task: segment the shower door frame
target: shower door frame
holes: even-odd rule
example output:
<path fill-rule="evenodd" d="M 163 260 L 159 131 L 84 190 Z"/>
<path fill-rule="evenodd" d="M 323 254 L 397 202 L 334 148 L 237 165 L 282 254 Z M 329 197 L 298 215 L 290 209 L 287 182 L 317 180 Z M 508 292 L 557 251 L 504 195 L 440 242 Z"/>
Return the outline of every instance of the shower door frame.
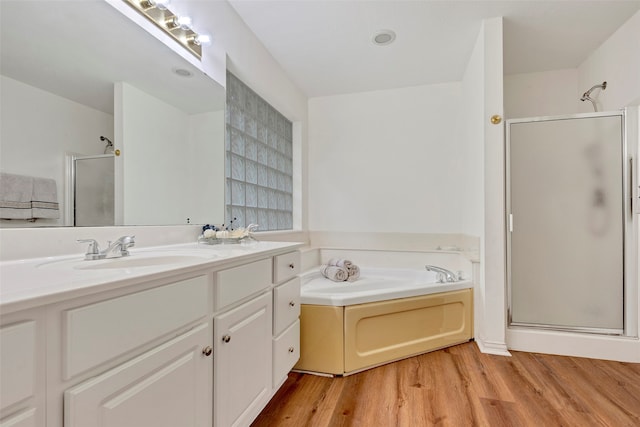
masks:
<path fill-rule="evenodd" d="M 627 336 L 638 336 L 638 308 L 632 305 L 638 298 L 638 286 L 632 286 L 637 280 L 637 267 L 631 266 L 633 254 L 637 253 L 636 244 L 636 239 L 633 233 L 636 228 L 632 203 L 634 183 L 634 177 L 632 171 L 637 149 L 629 146 L 629 139 L 628 118 L 633 115 L 626 110 L 551 116 L 530 117 L 506 120 L 505 125 L 506 136 L 505 141 L 505 199 L 506 251 L 507 311 L 507 327 L 593 334 Z M 623 330 L 587 327 L 577 327 L 513 322 L 512 315 L 512 274 L 511 263 L 512 259 L 511 188 L 511 137 L 510 124 L 594 118 L 600 117 L 620 117 L 622 130 L 621 146 L 622 182 L 622 250 L 623 258 L 622 262 L 623 294 L 622 308 Z"/>
<path fill-rule="evenodd" d="M 76 164 L 76 160 L 110 158 L 116 156 L 113 154 L 102 154 L 88 155 L 71 152 L 65 152 L 65 175 L 64 180 L 65 184 L 64 207 L 64 225 L 66 226 L 75 227 L 75 206 Z M 115 203 L 114 205 L 114 226 L 115 224 Z"/>

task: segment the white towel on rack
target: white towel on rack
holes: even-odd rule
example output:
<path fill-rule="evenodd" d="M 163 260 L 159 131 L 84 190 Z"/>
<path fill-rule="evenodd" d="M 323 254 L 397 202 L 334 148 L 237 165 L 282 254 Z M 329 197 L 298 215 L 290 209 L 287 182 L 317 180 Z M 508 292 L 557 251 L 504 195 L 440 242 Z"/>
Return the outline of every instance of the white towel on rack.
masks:
<path fill-rule="evenodd" d="M 54 179 L 42 178 L 34 178 L 33 181 L 32 208 L 32 218 L 42 218 L 55 219 L 60 217 L 58 200 L 57 195 L 57 184 Z"/>
<path fill-rule="evenodd" d="M 33 177 L 6 173 L 0 173 L 0 218 L 7 219 L 32 219 L 32 209 Z"/>

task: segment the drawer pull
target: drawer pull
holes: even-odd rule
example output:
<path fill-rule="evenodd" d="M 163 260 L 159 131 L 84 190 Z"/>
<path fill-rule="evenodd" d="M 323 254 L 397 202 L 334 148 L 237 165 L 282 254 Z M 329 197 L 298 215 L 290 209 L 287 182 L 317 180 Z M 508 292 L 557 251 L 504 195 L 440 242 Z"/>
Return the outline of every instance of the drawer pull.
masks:
<path fill-rule="evenodd" d="M 294 307 L 295 306 L 295 302 L 294 301 L 290 301 L 289 304 L 290 307 Z"/>
<path fill-rule="evenodd" d="M 210 356 L 212 354 L 213 350 L 211 346 L 208 346 L 204 348 L 203 347 L 202 354 L 205 356 Z"/>
<path fill-rule="evenodd" d="M 226 343 L 229 343 L 231 339 L 231 336 L 229 335 L 225 335 L 222 337 L 222 341 Z"/>
<path fill-rule="evenodd" d="M 295 265 L 294 263 L 290 263 L 289 266 L 289 268 L 293 270 L 294 268 L 295 270 Z"/>
<path fill-rule="evenodd" d="M 295 351 L 294 347 L 289 347 L 288 350 L 289 353 L 293 353 Z"/>

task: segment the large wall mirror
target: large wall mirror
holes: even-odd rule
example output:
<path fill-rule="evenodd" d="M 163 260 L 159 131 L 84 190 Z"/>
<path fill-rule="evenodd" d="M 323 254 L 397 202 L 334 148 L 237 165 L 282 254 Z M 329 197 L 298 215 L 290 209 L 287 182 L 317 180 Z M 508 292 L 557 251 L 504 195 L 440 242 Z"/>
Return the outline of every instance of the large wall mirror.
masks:
<path fill-rule="evenodd" d="M 193 223 L 222 223 L 224 214 L 224 121 L 225 93 L 223 87 L 105 1 L 20 1 L 0 1 L 0 84 L 1 106 L 0 170 L 5 173 L 56 180 L 60 219 L 38 219 L 34 222 L 2 219 L 0 227 L 84 225 L 171 225 Z M 102 212 L 112 210 L 112 219 L 86 219 L 78 212 L 86 206 Z M 92 166 L 103 158 L 107 159 L 106 166 Z M 92 160 L 76 168 L 76 161 Z"/>

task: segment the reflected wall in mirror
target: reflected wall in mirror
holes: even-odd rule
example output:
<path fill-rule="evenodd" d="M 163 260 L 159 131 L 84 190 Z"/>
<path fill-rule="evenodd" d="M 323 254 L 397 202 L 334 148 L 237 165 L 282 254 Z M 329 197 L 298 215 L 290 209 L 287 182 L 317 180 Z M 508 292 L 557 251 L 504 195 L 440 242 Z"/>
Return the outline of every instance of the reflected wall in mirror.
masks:
<path fill-rule="evenodd" d="M 105 154 L 106 143 L 101 136 L 111 141 L 120 154 L 114 158 L 114 225 L 170 225 L 192 223 L 220 223 L 224 221 L 224 118 L 225 96 L 223 87 L 106 2 L 102 1 L 4 1 L 0 1 L 0 89 L 2 122 L 0 140 L 0 170 L 6 173 L 56 179 L 61 219 L 38 219 L 34 222 L 2 219 L 0 226 L 9 227 L 74 225 L 73 177 L 64 160 L 70 156 L 91 156 Z"/>

